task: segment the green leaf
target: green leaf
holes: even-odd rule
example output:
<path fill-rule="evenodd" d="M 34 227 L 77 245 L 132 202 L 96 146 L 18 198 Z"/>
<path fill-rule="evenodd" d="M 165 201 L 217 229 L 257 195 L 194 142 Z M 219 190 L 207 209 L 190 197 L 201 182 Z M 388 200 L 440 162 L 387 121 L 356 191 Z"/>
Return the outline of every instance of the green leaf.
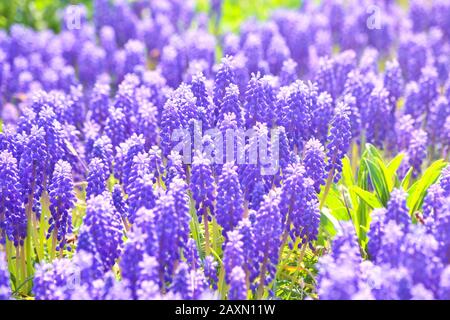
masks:
<path fill-rule="evenodd" d="M 331 214 L 327 207 L 324 207 L 321 212 L 320 223 L 323 229 L 332 237 L 336 234 L 340 227 L 338 220 Z"/>
<path fill-rule="evenodd" d="M 351 164 L 349 158 L 346 156 L 345 156 L 342 162 L 343 165 L 342 170 L 342 176 L 344 183 L 347 187 L 349 187 L 355 184 L 354 178 L 353 176 Z"/>
<path fill-rule="evenodd" d="M 366 159 L 363 161 L 366 163 L 372 184 L 380 201 L 381 201 L 383 205 L 386 205 L 390 195 L 388 183 L 386 180 L 386 177 L 380 166 L 373 161 Z"/>
<path fill-rule="evenodd" d="M 413 170 L 412 166 L 407 172 L 401 183 L 401 187 L 405 190 L 408 190 L 409 188 L 410 183 L 413 171 Z"/>
<path fill-rule="evenodd" d="M 369 222 L 369 218 L 370 206 L 364 201 L 359 201 L 357 208 L 356 214 L 356 218 L 354 222 L 356 226 L 360 226 L 357 228 L 358 234 L 358 238 L 361 244 L 365 243 L 367 238 L 367 233 L 364 231 L 368 228 Z M 363 190 L 368 190 L 368 182 L 369 174 L 367 166 L 364 160 L 369 156 L 369 154 L 366 149 L 363 154 L 360 162 L 360 166 L 358 172 L 358 187 Z M 356 195 L 354 188 L 350 188 L 350 193 Z"/>
<path fill-rule="evenodd" d="M 341 195 L 336 185 L 333 185 L 329 192 L 329 193 L 326 200 L 326 207 L 330 210 L 332 215 L 337 219 L 346 221 L 350 218 L 348 214 L 346 205 L 345 204 L 342 200 Z"/>
<path fill-rule="evenodd" d="M 440 175 L 442 170 L 447 164 L 443 159 L 440 159 L 431 164 L 420 179 L 408 190 L 408 195 L 407 204 L 410 209 L 411 215 L 422 207 L 423 200 L 429 187 L 438 179 Z"/>
<path fill-rule="evenodd" d="M 398 155 L 391 160 L 387 166 L 388 174 L 392 177 L 396 176 L 396 173 L 401 164 L 402 161 L 405 155 L 404 153 L 399 153 Z"/>
<path fill-rule="evenodd" d="M 393 176 L 390 174 L 388 169 L 382 160 L 378 158 L 376 158 L 376 163 L 378 166 L 381 173 L 382 174 L 384 175 L 384 180 L 386 183 L 387 188 L 389 195 L 392 190 L 394 186 L 394 176 Z"/>
<path fill-rule="evenodd" d="M 357 186 L 354 186 L 350 189 L 354 192 L 368 205 L 372 208 L 378 208 L 383 207 L 383 205 L 379 200 L 377 196 L 370 192 L 362 189 Z"/>

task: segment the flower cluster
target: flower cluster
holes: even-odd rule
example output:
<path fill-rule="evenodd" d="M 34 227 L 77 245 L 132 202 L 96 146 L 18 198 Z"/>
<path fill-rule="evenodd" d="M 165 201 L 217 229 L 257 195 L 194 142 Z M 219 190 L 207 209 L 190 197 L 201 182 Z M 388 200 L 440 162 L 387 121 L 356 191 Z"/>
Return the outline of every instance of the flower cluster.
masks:
<path fill-rule="evenodd" d="M 14 23 L 7 34 L 0 29 L 0 299 L 33 295 L 37 299 L 201 299 L 205 298 L 262 299 L 285 294 L 285 282 L 308 273 L 308 280 L 318 272 L 307 293 L 322 299 L 450 299 L 450 169 L 439 171 L 444 162 L 450 150 L 450 5 L 443 0 L 425 4 L 417 0 L 406 9 L 393 1 L 384 1 L 376 17 L 368 15 L 367 6 L 378 1 L 308 1 L 297 9 L 277 9 L 265 21 L 247 20 L 240 25 L 237 33 L 223 31 L 221 21 L 227 8 L 221 1 L 212 0 L 209 16 L 197 11 L 194 1 L 162 0 L 133 2 L 94 0 L 92 15 L 84 5 L 78 5 L 79 21 L 72 26 L 68 10 L 64 12 L 60 32 L 40 31 Z M 222 157 L 216 146 L 234 150 L 237 158 Z M 272 156 L 275 169 L 271 171 L 266 160 Z M 228 132 L 244 132 L 244 136 L 230 137 Z M 194 146 L 189 151 L 180 145 Z"/>

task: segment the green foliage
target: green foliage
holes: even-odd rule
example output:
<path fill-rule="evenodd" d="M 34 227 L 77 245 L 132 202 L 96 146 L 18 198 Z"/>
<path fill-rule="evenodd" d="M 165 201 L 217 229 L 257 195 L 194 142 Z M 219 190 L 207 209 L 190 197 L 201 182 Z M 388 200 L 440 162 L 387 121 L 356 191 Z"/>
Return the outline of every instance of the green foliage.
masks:
<path fill-rule="evenodd" d="M 84 3 L 89 9 L 93 2 L 89 0 L 60 0 L 56 1 L 52 0 L 9 0 L 0 2 L 0 28 L 5 29 L 9 29 L 12 24 L 17 23 L 24 24 L 36 29 L 42 29 L 49 28 L 55 31 L 58 31 L 60 26 L 60 10 L 70 4 L 75 4 Z"/>
<path fill-rule="evenodd" d="M 237 0 L 225 0 L 223 7 L 223 15 L 220 27 L 222 31 L 227 31 L 238 32 L 242 22 L 250 17 L 253 17 L 259 20 L 264 20 L 268 18 L 273 9 L 281 7 L 286 7 L 297 8 L 301 5 L 301 0 L 249 0 L 245 1 Z M 199 7 L 205 11 L 209 9 L 208 6 L 209 0 L 199 0 Z"/>
<path fill-rule="evenodd" d="M 24 24 L 36 29 L 40 29 L 49 28 L 55 31 L 59 31 L 59 13 L 61 9 L 70 4 L 76 4 L 83 3 L 92 13 L 92 0 L 6 0 L 0 2 L 0 28 L 7 29 L 14 23 L 19 23 Z M 274 8 L 283 7 L 295 8 L 300 6 L 302 0 L 248 0 L 244 1 L 236 0 L 225 0 L 224 2 L 222 22 L 220 28 L 221 31 L 230 31 L 237 32 L 241 23 L 250 17 L 254 17 L 260 20 L 267 19 Z M 205 12 L 209 11 L 209 0 L 197 0 L 197 10 Z"/>
<path fill-rule="evenodd" d="M 355 181 L 352 171 L 352 164 L 346 156 L 343 161 L 342 178 L 338 186 L 333 185 L 326 201 L 326 208 L 322 209 L 321 228 L 326 231 L 328 235 L 332 237 L 339 221 L 352 220 L 361 246 L 364 251 L 368 240 L 367 235 L 371 219 L 370 215 L 373 209 L 386 207 L 391 193 L 394 188 L 403 188 L 408 193 L 407 204 L 413 220 L 415 219 L 414 213 L 420 209 L 429 187 L 438 180 L 442 170 L 448 163 L 443 160 L 438 160 L 431 164 L 423 173 L 421 177 L 414 179 L 414 171 L 411 167 L 401 181 L 398 172 L 405 154 L 400 153 L 388 162 L 383 154 L 371 144 L 366 144 L 360 160 L 356 159 L 360 164 Z M 347 216 L 343 216 L 343 205 L 348 212 Z M 336 194 L 336 190 L 342 190 L 342 192 Z M 325 240 L 321 239 L 321 246 Z"/>
<path fill-rule="evenodd" d="M 423 174 L 422 177 L 413 184 L 408 190 L 408 194 L 407 205 L 410 210 L 410 214 L 414 214 L 418 210 L 421 208 L 424 198 L 428 189 L 432 184 L 436 182 L 440 175 L 443 168 L 448 164 L 443 159 L 435 161 Z"/>

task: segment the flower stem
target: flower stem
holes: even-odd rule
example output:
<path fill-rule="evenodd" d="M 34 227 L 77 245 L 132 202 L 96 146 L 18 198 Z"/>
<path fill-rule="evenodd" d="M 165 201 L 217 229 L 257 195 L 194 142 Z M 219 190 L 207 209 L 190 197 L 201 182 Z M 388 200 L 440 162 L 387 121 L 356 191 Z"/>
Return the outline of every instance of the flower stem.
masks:
<path fill-rule="evenodd" d="M 21 246 L 21 251 L 20 249 L 21 255 L 21 259 L 20 257 L 21 263 L 21 267 L 23 276 L 23 280 L 24 282 L 27 281 L 28 277 L 31 276 L 31 271 L 29 274 L 28 271 L 31 266 L 31 257 L 30 260 L 27 260 L 26 248 L 23 246 Z M 31 290 L 31 286 L 28 282 L 24 287 L 25 291 L 25 294 L 28 294 Z"/>
<path fill-rule="evenodd" d="M 50 254 L 50 258 L 52 262 L 53 261 L 56 255 L 57 239 L 57 230 L 56 225 L 55 227 L 52 234 L 52 246 Z"/>
<path fill-rule="evenodd" d="M 263 261 L 260 274 L 259 284 L 257 289 L 256 298 L 258 300 L 262 299 L 264 292 L 264 287 L 266 275 L 266 266 L 268 258 L 267 249 L 263 260 Z"/>
<path fill-rule="evenodd" d="M 16 263 L 15 268 L 16 266 L 16 273 L 15 271 L 16 281 L 16 287 L 20 285 L 22 281 L 22 274 L 21 265 L 20 258 L 21 260 L 20 254 L 20 250 L 18 245 L 15 249 L 16 251 L 15 255 Z"/>
<path fill-rule="evenodd" d="M 326 199 L 331 187 L 333 181 L 334 173 L 334 168 L 332 168 L 329 173 L 328 176 L 325 187 L 324 192 L 320 201 L 319 210 L 321 210 L 322 209 Z"/>
<path fill-rule="evenodd" d="M 204 222 L 205 238 L 205 256 L 208 256 L 210 253 L 210 242 L 209 229 L 208 214 L 206 208 L 203 208 L 203 218 Z"/>

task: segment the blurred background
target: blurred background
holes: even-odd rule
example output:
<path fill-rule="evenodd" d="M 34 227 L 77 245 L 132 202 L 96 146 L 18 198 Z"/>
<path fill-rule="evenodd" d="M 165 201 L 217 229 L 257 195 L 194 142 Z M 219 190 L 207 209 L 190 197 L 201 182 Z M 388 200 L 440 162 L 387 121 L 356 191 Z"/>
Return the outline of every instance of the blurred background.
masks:
<path fill-rule="evenodd" d="M 2 0 L 0 3 L 0 29 L 8 29 L 12 24 L 17 23 L 24 24 L 36 29 L 42 29 L 49 28 L 55 31 L 59 31 L 61 13 L 63 8 L 70 4 L 84 4 L 87 8 L 90 16 L 92 13 L 92 9 L 94 0 Z M 299 7 L 302 1 L 300 0 L 223 0 L 223 15 L 221 23 L 221 28 L 232 31 L 236 31 L 240 23 L 247 18 L 254 16 L 258 19 L 266 19 L 272 9 L 279 7 Z M 211 0 L 194 0 L 198 11 L 208 12 Z M 157 0 L 129 0 L 129 2 L 134 3 L 149 1 L 159 1 Z"/>

